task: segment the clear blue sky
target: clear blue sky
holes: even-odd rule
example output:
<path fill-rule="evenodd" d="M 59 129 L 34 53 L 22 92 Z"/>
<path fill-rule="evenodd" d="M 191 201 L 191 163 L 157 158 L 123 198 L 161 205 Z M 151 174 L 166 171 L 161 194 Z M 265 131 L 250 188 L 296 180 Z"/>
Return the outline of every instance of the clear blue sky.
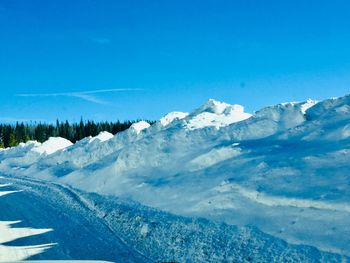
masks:
<path fill-rule="evenodd" d="M 297 101 L 312 98 L 321 99 L 333 96 L 340 96 L 350 92 L 350 1 L 296 0 L 271 1 L 249 0 L 208 1 L 204 0 L 126 0 L 0 0 L 0 121 L 23 120 L 36 120 L 51 121 L 58 119 L 79 120 L 81 115 L 84 119 L 106 120 L 146 118 L 157 119 L 167 112 L 176 110 L 189 111 L 210 98 L 243 105 L 251 112 L 267 105 L 288 101 Z"/>

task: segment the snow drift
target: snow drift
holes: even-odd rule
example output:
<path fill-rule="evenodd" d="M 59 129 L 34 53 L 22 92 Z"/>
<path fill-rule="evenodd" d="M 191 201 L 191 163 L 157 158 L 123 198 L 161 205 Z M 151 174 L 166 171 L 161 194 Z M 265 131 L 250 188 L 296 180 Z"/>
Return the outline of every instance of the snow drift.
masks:
<path fill-rule="evenodd" d="M 145 122 L 135 123 L 129 129 L 114 136 L 99 135 L 101 139 L 86 138 L 73 145 L 65 144 L 60 150 L 37 152 L 37 147 L 45 147 L 45 143 L 40 146 L 32 142 L 0 152 L 0 169 L 3 173 L 21 176 L 25 175 L 67 184 L 85 191 L 122 197 L 153 207 L 184 216 L 199 216 L 212 220 L 241 226 L 252 225 L 271 235 L 293 243 L 311 245 L 323 250 L 350 256 L 350 248 L 348 219 L 350 215 L 350 95 L 318 102 L 310 100 L 303 102 L 284 103 L 264 108 L 252 114 L 246 113 L 243 107 L 210 100 L 191 113 L 174 112 L 166 115 L 152 126 Z"/>

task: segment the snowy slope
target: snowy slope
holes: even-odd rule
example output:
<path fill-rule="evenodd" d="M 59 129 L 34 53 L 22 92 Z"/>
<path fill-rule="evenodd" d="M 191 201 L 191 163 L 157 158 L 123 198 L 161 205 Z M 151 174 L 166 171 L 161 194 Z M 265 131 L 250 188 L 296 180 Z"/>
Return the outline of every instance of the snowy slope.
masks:
<path fill-rule="evenodd" d="M 350 96 L 317 102 L 310 100 L 299 103 L 284 103 L 262 109 L 252 115 L 244 112 L 243 107 L 210 100 L 189 114 L 176 112 L 167 115 L 151 127 L 143 122 L 136 124 L 128 130 L 106 140 L 83 139 L 76 144 L 50 154 L 40 155 L 32 151 L 33 143 L 0 152 L 0 171 L 7 174 L 29 176 L 67 184 L 86 191 L 117 196 L 129 199 L 182 216 L 199 216 L 212 220 L 240 226 L 252 225 L 273 236 L 297 244 L 310 245 L 322 250 L 349 256 L 350 252 L 350 184 Z"/>

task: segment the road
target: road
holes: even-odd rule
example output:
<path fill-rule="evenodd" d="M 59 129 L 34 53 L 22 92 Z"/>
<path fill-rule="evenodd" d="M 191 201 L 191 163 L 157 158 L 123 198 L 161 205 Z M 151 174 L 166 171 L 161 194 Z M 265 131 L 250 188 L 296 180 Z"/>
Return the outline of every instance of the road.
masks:
<path fill-rule="evenodd" d="M 42 259 L 49 260 L 67 259 L 120 261 L 121 262 L 144 262 L 149 261 L 136 251 L 129 248 L 108 226 L 101 217 L 100 217 L 85 204 L 75 192 L 66 187 L 57 184 L 25 178 L 8 177 L 4 175 L 0 177 L 0 260 L 21 260 L 25 259 L 38 260 Z"/>

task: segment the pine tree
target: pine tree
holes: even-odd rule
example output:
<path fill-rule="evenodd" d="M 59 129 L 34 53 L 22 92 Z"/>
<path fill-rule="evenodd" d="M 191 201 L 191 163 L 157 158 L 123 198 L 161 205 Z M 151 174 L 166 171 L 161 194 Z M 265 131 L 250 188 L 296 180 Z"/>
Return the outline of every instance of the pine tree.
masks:
<path fill-rule="evenodd" d="M 9 136 L 9 146 L 12 147 L 16 146 L 18 145 L 18 141 L 17 143 L 15 135 L 12 131 Z"/>
<path fill-rule="evenodd" d="M 74 143 L 88 136 L 95 136 L 102 131 L 107 131 L 113 134 L 115 134 L 128 128 L 133 122 L 129 121 L 121 122 L 120 121 L 114 122 L 100 122 L 96 123 L 93 121 L 84 122 L 82 118 L 81 118 L 80 122 L 71 124 L 67 121 L 61 123 L 57 119 L 55 124 L 48 124 L 32 122 L 26 124 L 17 122 L 15 125 L 5 124 L 0 124 L 0 147 L 10 147 L 18 145 L 21 142 L 26 142 L 29 140 L 36 140 L 40 142 L 44 142 L 50 137 L 54 136 L 55 137 L 59 136 L 68 139 Z"/>

